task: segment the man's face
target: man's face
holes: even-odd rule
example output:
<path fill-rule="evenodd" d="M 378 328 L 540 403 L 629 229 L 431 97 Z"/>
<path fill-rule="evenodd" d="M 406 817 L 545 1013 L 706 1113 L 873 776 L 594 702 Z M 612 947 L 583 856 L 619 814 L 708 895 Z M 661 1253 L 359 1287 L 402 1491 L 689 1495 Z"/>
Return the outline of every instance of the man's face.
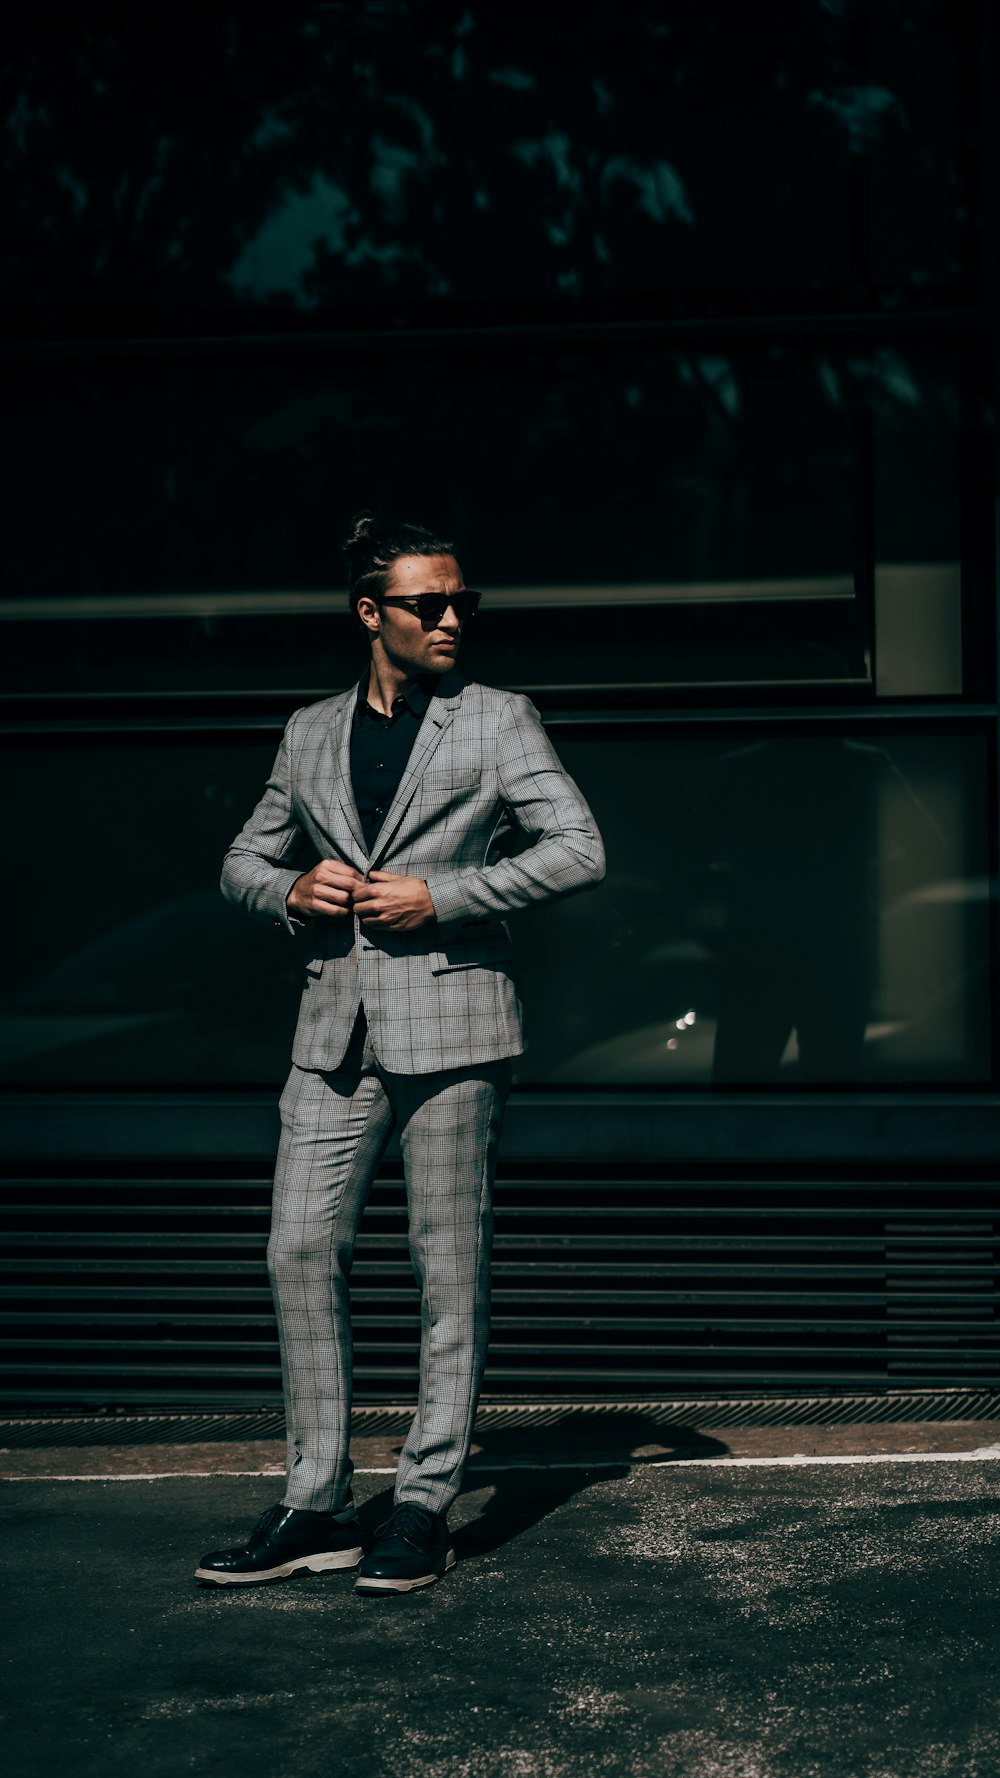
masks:
<path fill-rule="evenodd" d="M 403 606 L 362 599 L 358 603 L 359 614 L 372 638 L 378 637 L 388 659 L 401 670 L 414 677 L 429 673 L 442 674 L 454 664 L 460 647 L 462 624 L 450 605 L 435 622 L 422 620 L 416 611 Z M 430 556 L 403 556 L 395 562 L 386 596 L 391 599 L 412 598 L 424 593 L 456 593 L 462 591 L 465 583 L 459 565 L 453 556 L 445 554 Z"/>

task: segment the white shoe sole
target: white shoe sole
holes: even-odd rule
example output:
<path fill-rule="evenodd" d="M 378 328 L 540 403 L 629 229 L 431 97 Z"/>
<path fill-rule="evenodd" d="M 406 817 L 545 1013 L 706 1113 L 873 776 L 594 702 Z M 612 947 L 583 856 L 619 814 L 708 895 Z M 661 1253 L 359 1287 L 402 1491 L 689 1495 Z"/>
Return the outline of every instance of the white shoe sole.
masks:
<path fill-rule="evenodd" d="M 287 1578 L 298 1572 L 307 1571 L 317 1573 L 356 1567 L 363 1557 L 363 1549 L 359 1546 L 350 1550 L 315 1554 L 284 1563 L 270 1569 L 244 1573 L 227 1573 L 199 1567 L 195 1572 L 195 1578 L 221 1585 L 244 1584 Z"/>
<path fill-rule="evenodd" d="M 384 1591 L 405 1592 L 422 1588 L 432 1584 L 456 1565 L 456 1558 L 453 1550 L 449 1549 L 446 1555 L 444 1567 L 441 1573 L 431 1572 L 421 1576 L 405 1578 L 371 1577 L 360 1577 L 356 1582 L 353 1590 L 359 1594 Z"/>

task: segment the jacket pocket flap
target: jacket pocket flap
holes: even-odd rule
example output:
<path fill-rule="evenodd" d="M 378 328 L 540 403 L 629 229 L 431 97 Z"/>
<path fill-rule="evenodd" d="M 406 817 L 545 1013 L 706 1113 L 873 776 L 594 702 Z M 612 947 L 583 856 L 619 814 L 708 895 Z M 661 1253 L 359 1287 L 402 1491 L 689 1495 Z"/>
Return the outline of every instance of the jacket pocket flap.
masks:
<path fill-rule="evenodd" d="M 508 943 L 478 936 L 467 938 L 457 938 L 448 942 L 446 947 L 429 955 L 431 973 L 436 975 L 474 968 L 488 968 L 509 974 L 513 964 L 513 954 Z"/>
<path fill-rule="evenodd" d="M 436 768 L 431 767 L 421 774 L 419 787 L 421 791 L 436 794 L 446 794 L 478 787 L 482 781 L 482 772 L 474 768 L 462 768 L 450 769 L 446 767 Z"/>

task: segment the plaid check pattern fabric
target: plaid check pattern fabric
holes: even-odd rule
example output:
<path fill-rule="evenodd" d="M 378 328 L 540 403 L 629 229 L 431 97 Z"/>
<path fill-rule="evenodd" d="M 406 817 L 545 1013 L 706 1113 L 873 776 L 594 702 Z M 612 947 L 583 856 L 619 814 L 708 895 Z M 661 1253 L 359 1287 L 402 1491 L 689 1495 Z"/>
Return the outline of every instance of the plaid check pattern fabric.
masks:
<path fill-rule="evenodd" d="M 264 795 L 223 861 L 222 888 L 227 898 L 295 936 L 305 974 L 288 1081 L 284 1090 L 268 1262 L 278 1318 L 288 1430 L 288 1507 L 342 1510 L 350 1495 L 349 1438 L 352 1353 L 349 1280 L 355 1236 L 372 1180 L 394 1124 L 398 1127 L 407 1183 L 410 1254 L 422 1301 L 419 1400 L 397 1474 L 396 1496 L 444 1513 L 457 1492 L 466 1463 L 488 1342 L 493 1175 L 512 1058 L 523 1050 L 522 1022 L 505 914 L 597 884 L 604 875 L 604 850 L 591 811 L 550 744 L 528 698 L 463 681 L 454 673 L 444 676 L 426 710 L 397 792 L 369 852 L 351 789 L 350 738 L 355 689 L 295 712 L 287 725 Z M 339 859 L 363 873 L 382 868 L 427 881 L 435 920 L 410 933 L 366 931 L 355 917 L 297 920 L 286 908 L 287 891 L 317 858 Z"/>
<path fill-rule="evenodd" d="M 503 916 L 536 903 L 593 886 L 605 875 L 604 850 L 591 810 L 560 762 L 528 698 L 445 675 L 424 715 L 405 773 L 369 856 L 350 788 L 350 730 L 356 692 L 351 690 L 295 712 L 288 723 L 263 797 L 225 856 L 222 893 L 254 915 L 271 919 L 296 936 L 305 972 L 291 1059 L 302 1068 L 334 1070 L 346 1054 L 359 1007 L 363 1002 L 376 1057 L 392 1073 L 423 1073 L 518 1055 L 524 1046 L 511 943 Z M 318 917 L 303 923 L 290 916 L 284 902 L 295 879 L 319 858 L 337 859 L 364 873 L 376 867 L 427 880 L 436 920 L 410 933 L 364 933 L 356 919 Z M 506 855 L 517 838 L 531 842 L 516 856 Z"/>
<path fill-rule="evenodd" d="M 282 1121 L 268 1262 L 278 1321 L 288 1437 L 286 1505 L 309 1510 L 338 1511 L 349 1501 L 352 1471 L 349 1448 L 352 1389 L 352 1341 L 349 1281 L 355 1237 L 371 1183 L 394 1124 L 399 1132 L 407 1186 L 410 1258 L 422 1302 L 419 1401 L 397 1468 L 396 1497 L 445 1513 L 461 1487 L 487 1351 L 493 1218 L 491 1187 L 511 1064 L 503 1061 L 428 1075 L 392 1075 L 379 1068 L 362 1015 L 341 1069 L 327 1073 L 293 1068 L 280 1103 Z"/>

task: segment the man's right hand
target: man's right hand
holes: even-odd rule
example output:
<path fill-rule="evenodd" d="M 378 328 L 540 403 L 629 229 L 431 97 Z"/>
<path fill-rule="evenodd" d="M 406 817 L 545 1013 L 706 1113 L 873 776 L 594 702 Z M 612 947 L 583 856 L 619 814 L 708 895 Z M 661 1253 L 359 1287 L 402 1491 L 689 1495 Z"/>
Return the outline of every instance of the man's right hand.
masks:
<path fill-rule="evenodd" d="M 353 867 L 331 860 L 324 860 L 294 882 L 286 898 L 286 909 L 301 916 L 323 915 L 342 918 L 352 913 L 352 891 L 365 880 Z"/>

